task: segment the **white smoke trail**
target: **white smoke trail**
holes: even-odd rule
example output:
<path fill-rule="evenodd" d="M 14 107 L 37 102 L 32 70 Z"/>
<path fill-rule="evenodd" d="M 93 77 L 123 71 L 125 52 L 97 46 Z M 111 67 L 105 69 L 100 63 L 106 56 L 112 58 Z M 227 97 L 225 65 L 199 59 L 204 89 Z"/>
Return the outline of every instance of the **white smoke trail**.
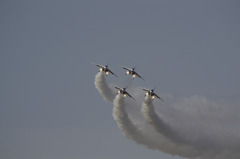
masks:
<path fill-rule="evenodd" d="M 195 96 L 178 100 L 169 97 L 169 99 L 159 107 L 154 108 L 151 100 L 145 100 L 142 106 L 142 111 L 144 118 L 140 115 L 141 120 L 146 119 L 147 123 L 135 121 L 136 123 L 133 122 L 138 113 L 135 109 L 141 104 L 125 102 L 121 95 L 117 95 L 114 101 L 115 94 L 111 88 L 107 84 L 104 73 L 101 72 L 96 75 L 95 84 L 98 91 L 101 94 L 105 101 L 114 102 L 113 116 L 122 132 L 126 137 L 148 148 L 159 150 L 172 155 L 177 155 L 188 158 L 197 159 L 240 159 L 240 112 L 239 101 L 235 102 L 223 101 L 210 101 L 203 97 Z M 142 99 L 141 94 L 138 90 L 134 97 L 138 100 Z M 125 106 L 134 106 L 129 109 L 125 110 Z M 160 112 L 159 114 L 155 112 Z"/>
<path fill-rule="evenodd" d="M 107 84 L 105 76 L 106 76 L 104 72 L 100 72 L 96 75 L 95 80 L 95 86 L 98 91 L 105 101 L 110 102 L 112 103 L 115 97 L 115 94 L 111 88 L 109 88 L 108 84 Z"/>
<path fill-rule="evenodd" d="M 149 124 L 153 126 L 153 127 L 157 132 L 170 139 L 172 139 L 172 137 L 176 137 L 177 135 L 177 133 L 173 130 L 172 129 L 167 123 L 160 118 L 158 116 L 155 112 L 152 102 L 152 98 L 150 96 L 146 96 L 145 99 L 145 100 L 142 105 L 142 112 L 145 119 Z"/>
<path fill-rule="evenodd" d="M 153 147 L 147 144 L 144 144 L 144 138 L 142 134 L 138 128 L 133 124 L 128 115 L 125 109 L 123 98 L 124 98 L 122 95 L 118 94 L 115 99 L 113 103 L 114 105 L 113 110 L 113 114 L 112 114 L 118 125 L 118 126 L 121 130 L 124 135 L 125 136 L 130 139 L 133 139 L 136 143 L 145 145 L 146 146 L 153 149 Z"/>
<path fill-rule="evenodd" d="M 146 128 L 146 126 L 142 127 L 138 127 L 138 125 L 134 124 L 129 117 L 125 109 L 125 105 L 124 98 L 123 96 L 118 94 L 115 99 L 113 103 L 114 104 L 113 111 L 113 116 L 117 123 L 124 136 L 134 141 L 138 144 L 144 145 L 146 147 L 150 149 L 155 149 L 174 155 L 178 155 L 180 156 L 193 158 L 199 155 L 198 154 L 198 153 L 190 148 L 185 146 L 181 146 L 181 147 L 170 141 L 163 136 L 161 135 L 157 135 L 153 133 L 143 132 L 147 130 L 142 130 L 142 128 Z M 191 153 L 186 153 L 187 151 L 191 151 Z"/>
<path fill-rule="evenodd" d="M 234 125 L 234 124 L 229 122 L 226 118 L 231 118 L 231 122 L 235 119 L 234 122 L 239 121 L 240 118 L 234 113 L 231 111 L 233 110 L 237 111 L 237 115 L 240 111 L 235 106 L 227 107 L 231 109 L 227 111 L 226 108 L 219 103 L 213 102 L 201 97 L 195 97 L 183 100 L 183 103 L 178 102 L 174 105 L 180 110 L 178 110 L 171 108 L 168 110 L 166 109 L 172 106 L 168 105 L 165 109 L 162 113 L 166 113 L 166 115 L 170 116 L 175 119 L 171 124 L 167 123 L 157 115 L 153 106 L 150 98 L 146 97 L 142 109 L 143 115 L 147 122 L 152 125 L 155 130 L 168 138 L 179 146 L 183 145 L 190 147 L 195 151 L 199 152 L 198 157 L 200 159 L 223 159 L 228 158 L 235 159 L 240 158 L 240 133 L 239 125 L 233 129 L 227 129 L 229 126 L 229 124 Z M 219 121 L 224 120 L 225 123 L 219 123 Z M 187 109 L 187 113 L 183 112 Z M 174 125 L 174 129 L 172 129 L 172 125 Z M 188 150 L 188 154 L 192 152 Z M 190 108 L 191 113 L 188 112 Z"/>

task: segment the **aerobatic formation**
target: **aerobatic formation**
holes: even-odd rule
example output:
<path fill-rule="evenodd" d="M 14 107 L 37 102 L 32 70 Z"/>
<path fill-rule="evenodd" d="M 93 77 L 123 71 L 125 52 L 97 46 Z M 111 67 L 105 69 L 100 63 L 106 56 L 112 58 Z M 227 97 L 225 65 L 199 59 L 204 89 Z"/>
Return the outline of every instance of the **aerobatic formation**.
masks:
<path fill-rule="evenodd" d="M 95 85 L 98 91 L 104 100 L 113 104 L 113 111 L 112 115 L 123 135 L 137 143 L 150 149 L 157 150 L 170 154 L 192 159 L 224 159 L 228 158 L 235 159 L 240 159 L 240 112 L 239 101 L 231 101 L 223 100 L 213 101 L 201 96 L 195 96 L 181 99 L 175 98 L 168 94 L 164 95 L 162 93 L 163 98 L 158 95 L 154 92 L 156 87 L 153 89 L 148 89 L 134 86 L 121 88 L 107 83 L 106 77 L 109 73 L 117 77 L 119 77 L 109 69 L 108 65 L 105 66 L 93 63 L 100 68 L 95 78 Z M 130 75 L 133 80 L 136 77 L 140 78 L 145 81 L 135 70 L 135 67 L 131 69 L 131 68 L 119 66 L 126 70 L 125 75 Z"/>

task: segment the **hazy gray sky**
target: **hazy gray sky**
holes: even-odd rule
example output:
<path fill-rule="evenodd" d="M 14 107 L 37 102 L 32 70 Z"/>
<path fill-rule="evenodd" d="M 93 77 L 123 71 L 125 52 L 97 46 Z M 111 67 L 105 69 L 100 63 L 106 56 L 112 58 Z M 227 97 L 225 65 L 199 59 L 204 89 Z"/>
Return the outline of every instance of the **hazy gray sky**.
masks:
<path fill-rule="evenodd" d="M 109 76 L 107 80 L 114 83 L 127 84 L 123 71 L 118 65 L 131 67 L 135 66 L 146 82 L 136 79 L 133 84 L 149 88 L 157 86 L 157 91 L 164 94 L 170 94 L 179 98 L 200 95 L 213 100 L 239 100 L 240 94 L 240 69 L 240 2 L 236 0 L 227 1 L 217 0 L 188 1 L 150 0 L 96 1 L 84 0 L 78 1 L 48 0 L 36 1 L 32 0 L 12 1 L 2 0 L 0 4 L 0 98 L 0 158 L 7 159 L 63 159 L 68 158 L 75 159 L 79 158 L 90 159 L 95 158 L 102 159 L 121 158 L 142 159 L 149 158 L 184 159 L 177 156 L 172 156 L 159 151 L 150 150 L 127 139 L 122 135 L 112 115 L 113 105 L 104 101 L 95 88 L 94 81 L 98 68 L 90 63 L 94 62 L 104 65 L 110 62 L 110 69 L 120 77 Z"/>

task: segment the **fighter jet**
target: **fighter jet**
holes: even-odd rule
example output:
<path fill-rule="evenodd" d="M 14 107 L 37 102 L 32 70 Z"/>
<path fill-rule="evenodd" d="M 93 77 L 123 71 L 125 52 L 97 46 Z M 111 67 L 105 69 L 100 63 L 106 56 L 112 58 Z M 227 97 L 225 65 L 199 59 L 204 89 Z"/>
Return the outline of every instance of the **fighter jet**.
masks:
<path fill-rule="evenodd" d="M 99 72 L 105 72 L 106 76 L 107 75 L 110 73 L 115 76 L 118 77 L 118 76 L 113 73 L 108 67 L 108 64 L 105 66 L 100 65 L 95 63 L 92 63 L 95 65 L 99 67 L 100 67 Z"/>
<path fill-rule="evenodd" d="M 126 86 L 125 88 L 120 88 L 115 86 L 116 89 L 118 89 L 118 94 L 122 94 L 125 98 L 127 96 L 135 100 L 126 90 Z"/>
<path fill-rule="evenodd" d="M 154 92 L 155 88 L 150 90 L 146 89 L 143 88 L 142 90 L 146 91 L 145 97 L 146 96 L 151 96 L 152 100 L 153 99 L 156 97 L 164 102 L 165 101 L 161 98 Z"/>
<path fill-rule="evenodd" d="M 128 67 L 119 66 L 126 70 L 125 76 L 126 75 L 131 75 L 133 79 L 137 76 L 138 77 L 144 80 L 145 81 L 135 70 L 136 67 L 132 68 L 126 68 Z"/>

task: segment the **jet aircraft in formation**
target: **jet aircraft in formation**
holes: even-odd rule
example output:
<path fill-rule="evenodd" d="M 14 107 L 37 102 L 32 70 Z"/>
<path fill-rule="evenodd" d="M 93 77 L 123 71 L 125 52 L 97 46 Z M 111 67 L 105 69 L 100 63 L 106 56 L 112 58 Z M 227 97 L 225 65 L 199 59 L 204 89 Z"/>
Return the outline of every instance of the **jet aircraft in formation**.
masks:
<path fill-rule="evenodd" d="M 121 66 L 122 68 L 126 70 L 126 75 L 131 75 L 133 79 L 137 76 L 138 77 L 145 81 L 135 70 L 136 67 L 132 68 L 129 68 Z M 118 76 L 113 73 L 108 67 L 108 65 L 105 66 L 94 63 L 93 64 L 99 67 L 99 72 L 105 72 L 106 76 L 107 75 L 110 73 L 115 76 L 118 77 Z M 145 96 L 151 96 L 152 100 L 153 99 L 156 97 L 164 102 L 165 101 L 161 98 L 154 92 L 155 88 L 150 90 L 142 88 L 144 89 L 141 90 L 144 90 L 146 92 Z M 118 94 L 122 94 L 125 98 L 127 96 L 135 100 L 126 90 L 126 86 L 125 88 L 120 88 L 115 86 L 116 89 L 118 89 Z"/>
<path fill-rule="evenodd" d="M 137 76 L 138 77 L 145 81 L 135 70 L 136 67 L 132 68 L 128 68 L 123 66 L 121 66 L 122 68 L 126 70 L 125 76 L 126 75 L 131 75 L 133 79 Z"/>
<path fill-rule="evenodd" d="M 100 67 L 99 72 L 105 72 L 106 76 L 107 75 L 110 73 L 117 77 L 119 77 L 113 73 L 108 67 L 108 65 L 105 66 L 94 63 L 93 64 L 95 65 L 99 67 Z"/>
<path fill-rule="evenodd" d="M 151 96 L 152 100 L 153 99 L 156 97 L 164 102 L 165 101 L 161 98 L 154 92 L 155 88 L 150 90 L 146 89 L 143 88 L 142 90 L 146 91 L 145 97 L 146 96 Z"/>
<path fill-rule="evenodd" d="M 126 86 L 125 88 L 120 88 L 115 86 L 116 89 L 118 89 L 118 94 L 122 94 L 125 98 L 127 96 L 135 100 L 126 90 Z"/>

